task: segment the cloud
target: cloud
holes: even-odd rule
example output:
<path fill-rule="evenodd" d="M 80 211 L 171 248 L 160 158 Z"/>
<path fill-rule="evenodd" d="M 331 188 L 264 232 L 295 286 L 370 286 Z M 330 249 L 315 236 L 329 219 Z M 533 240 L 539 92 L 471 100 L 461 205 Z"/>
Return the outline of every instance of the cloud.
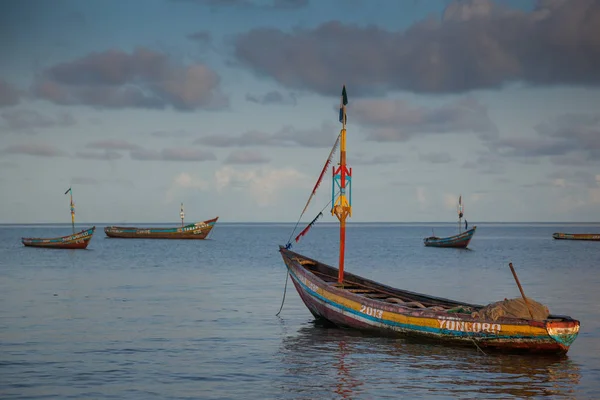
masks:
<path fill-rule="evenodd" d="M 61 105 L 87 105 L 102 108 L 147 108 L 160 109 L 170 106 L 177 110 L 188 111 L 202 108 L 209 109 L 216 109 L 228 107 L 229 99 L 220 92 L 220 76 L 204 64 L 182 65 L 174 63 L 166 54 L 138 46 L 132 53 L 115 50 L 93 53 L 79 59 L 54 65 L 44 70 L 33 85 L 33 93 L 38 97 Z"/>
<path fill-rule="evenodd" d="M 110 150 L 137 150 L 141 149 L 141 146 L 130 143 L 127 141 L 119 139 L 108 139 L 110 140 L 97 141 L 89 143 L 85 146 L 88 148 Z"/>
<path fill-rule="evenodd" d="M 294 169 L 290 168 L 278 169 L 274 170 L 265 168 L 256 170 L 250 170 L 246 169 L 238 170 L 228 166 L 217 171 L 215 175 L 218 192 L 223 192 L 227 190 L 248 190 L 251 196 L 259 206 L 263 207 L 275 204 L 278 198 L 279 191 L 284 191 L 290 188 L 298 185 L 298 181 L 305 179 L 306 177 Z"/>
<path fill-rule="evenodd" d="M 64 127 L 74 126 L 77 123 L 74 117 L 68 113 L 60 113 L 53 117 L 42 114 L 34 110 L 15 110 L 11 111 L 6 111 L 0 114 L 9 129 L 16 132 L 35 133 L 37 129 L 43 128 Z"/>
<path fill-rule="evenodd" d="M 122 154 L 111 150 L 107 150 L 103 152 L 78 152 L 74 155 L 78 158 L 90 160 L 116 160 L 122 158 Z"/>
<path fill-rule="evenodd" d="M 395 154 L 384 154 L 376 156 L 369 156 L 364 153 L 357 152 L 352 155 L 348 160 L 350 165 L 378 165 L 393 164 L 402 161 L 402 156 Z"/>
<path fill-rule="evenodd" d="M 8 146 L 1 150 L 0 154 L 13 154 L 28 155 L 42 157 L 64 157 L 69 155 L 67 153 L 53 146 L 46 144 L 39 144 L 32 143 L 28 144 L 24 144 Z"/>
<path fill-rule="evenodd" d="M 0 107 L 7 107 L 17 105 L 20 101 L 20 94 L 18 90 L 4 80 L 0 78 Z"/>
<path fill-rule="evenodd" d="M 416 106 L 402 100 L 372 99 L 357 100 L 352 106 L 351 114 L 358 124 L 368 129 L 367 139 L 378 142 L 406 141 L 420 134 L 460 133 L 474 133 L 486 140 L 496 137 L 498 130 L 488 116 L 487 108 L 472 98 L 465 98 L 436 108 L 430 108 L 422 106 Z"/>
<path fill-rule="evenodd" d="M 175 198 L 177 193 L 182 190 L 186 190 L 195 189 L 199 190 L 204 191 L 208 190 L 210 186 L 209 183 L 199 178 L 193 176 L 185 172 L 181 172 L 180 174 L 173 178 L 170 187 L 167 191 L 166 196 L 166 200 L 168 203 L 173 201 Z"/>
<path fill-rule="evenodd" d="M 232 152 L 224 161 L 225 164 L 259 164 L 268 163 L 271 159 L 264 157 L 260 152 L 245 150 Z"/>
<path fill-rule="evenodd" d="M 278 91 L 271 91 L 262 95 L 258 95 L 246 94 L 246 99 L 247 101 L 263 105 L 270 105 L 274 104 L 287 105 L 296 105 L 297 101 L 296 97 L 294 93 L 292 93 L 285 95 Z"/>
<path fill-rule="evenodd" d="M 456 0 L 449 3 L 441 18 L 430 18 L 417 22 L 404 31 L 391 31 L 372 25 L 362 25 L 332 21 L 313 28 L 298 28 L 285 31 L 273 28 L 257 28 L 238 35 L 234 42 L 236 59 L 259 75 L 268 76 L 286 87 L 308 89 L 321 94 L 330 95 L 339 91 L 340 82 L 344 82 L 355 95 L 402 90 L 420 93 L 458 93 L 481 89 L 500 88 L 510 83 L 521 82 L 532 85 L 598 85 L 600 81 L 600 3 L 596 0 L 567 1 L 563 0 L 540 0 L 532 11 L 524 11 L 495 4 L 490 0 Z"/>
<path fill-rule="evenodd" d="M 161 161 L 183 161 L 196 162 L 216 160 L 216 156 L 211 152 L 196 149 L 180 148 L 168 148 L 160 151 L 144 150 L 132 150 L 130 153 L 131 158 L 135 160 L 146 161 L 158 160 Z"/>
<path fill-rule="evenodd" d="M 335 141 L 339 131 L 337 127 L 332 123 L 328 122 L 323 122 L 320 128 L 304 130 L 299 130 L 291 126 L 286 126 L 273 134 L 257 131 L 248 131 L 239 136 L 223 135 L 213 135 L 201 137 L 194 141 L 195 144 L 200 144 L 209 146 L 220 147 L 274 146 L 326 147 L 331 147 Z"/>
<path fill-rule="evenodd" d="M 177 2 L 187 2 L 209 7 L 213 12 L 222 8 L 235 7 L 251 9 L 274 10 L 294 10 L 308 6 L 310 0 L 269 0 L 261 2 L 262 1 L 248 0 L 171 0 Z"/>
<path fill-rule="evenodd" d="M 454 160 L 450 154 L 442 152 L 438 152 L 438 153 L 419 154 L 419 160 L 422 161 L 431 163 L 436 164 L 440 164 L 449 163 L 453 161 Z"/>
<path fill-rule="evenodd" d="M 514 157 L 542 157 L 549 156 L 551 161 L 560 165 L 577 165 L 583 162 L 600 161 L 600 114 L 591 114 L 571 113 L 557 116 L 548 121 L 535 125 L 536 137 L 532 138 L 515 137 L 492 141 L 489 146 L 503 156 Z"/>

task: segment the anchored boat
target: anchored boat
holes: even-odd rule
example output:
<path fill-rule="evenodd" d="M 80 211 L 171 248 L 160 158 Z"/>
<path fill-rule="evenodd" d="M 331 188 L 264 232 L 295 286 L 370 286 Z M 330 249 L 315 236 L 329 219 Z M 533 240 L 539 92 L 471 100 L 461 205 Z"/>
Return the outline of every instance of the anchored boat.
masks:
<path fill-rule="evenodd" d="M 91 228 L 82 230 L 82 231 L 75 233 L 74 225 L 75 215 L 75 206 L 73 200 L 72 190 L 70 187 L 64 194 L 70 193 L 70 209 L 72 220 L 72 227 L 73 233 L 66 236 L 51 238 L 22 238 L 23 245 L 31 247 L 38 247 L 62 249 L 86 249 L 92 237 L 95 230 L 95 225 Z"/>
<path fill-rule="evenodd" d="M 347 96 L 344 86 L 340 110 L 340 121 L 343 125 L 337 140 L 302 213 L 302 217 L 315 193 L 339 143 L 340 146 L 340 162 L 333 170 L 333 191 L 331 212 L 340 220 L 339 268 L 335 268 L 291 250 L 292 245 L 289 241 L 286 246 L 280 246 L 279 250 L 295 288 L 306 306 L 315 318 L 343 327 L 385 334 L 395 334 L 433 340 L 441 344 L 476 346 L 481 349 L 520 352 L 564 354 L 577 337 L 580 325 L 579 321 L 567 316 L 551 315 L 544 306 L 525 297 L 511 263 L 510 266 L 523 298 L 507 300 L 485 306 L 456 301 L 394 288 L 344 271 L 345 233 L 345 219 L 351 215 L 350 189 L 352 170 L 346 166 L 346 114 Z M 320 214 L 294 239 L 297 243 L 321 215 Z"/>

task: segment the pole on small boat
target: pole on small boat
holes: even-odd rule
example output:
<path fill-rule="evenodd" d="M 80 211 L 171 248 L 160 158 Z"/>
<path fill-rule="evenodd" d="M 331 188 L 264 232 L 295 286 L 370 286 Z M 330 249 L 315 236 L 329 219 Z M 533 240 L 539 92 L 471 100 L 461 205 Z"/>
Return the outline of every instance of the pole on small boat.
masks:
<path fill-rule="evenodd" d="M 458 222 L 459 233 L 461 233 L 462 225 L 463 210 L 462 201 L 462 195 L 459 195 L 458 210 L 459 221 Z"/>
<path fill-rule="evenodd" d="M 181 203 L 180 213 L 181 223 L 182 228 L 184 225 L 184 210 L 183 203 Z"/>
<path fill-rule="evenodd" d="M 68 193 L 70 193 L 70 211 L 72 219 L 72 229 L 73 235 L 75 232 L 74 226 L 75 214 L 75 209 L 73 201 L 72 190 L 71 186 L 65 193 L 65 195 Z"/>
<path fill-rule="evenodd" d="M 508 264 L 510 268 L 515 280 L 517 284 L 523 299 L 527 307 L 527 308 L 532 320 L 534 319 L 532 311 L 528 301 L 525 295 L 521 285 L 519 281 L 513 266 L 512 262 Z"/>
<path fill-rule="evenodd" d="M 337 217 L 340 222 L 340 246 L 339 263 L 338 282 L 343 284 L 344 276 L 345 238 L 346 217 L 351 216 L 351 182 L 352 168 L 348 169 L 346 163 L 346 106 L 348 102 L 345 85 L 344 84 L 341 99 L 339 120 L 342 124 L 342 128 L 340 134 L 340 161 L 338 167 L 333 166 L 332 201 L 332 206 L 331 213 Z M 338 195 L 336 199 L 336 185 L 339 190 Z M 346 195 L 346 189 L 348 189 L 348 198 Z"/>

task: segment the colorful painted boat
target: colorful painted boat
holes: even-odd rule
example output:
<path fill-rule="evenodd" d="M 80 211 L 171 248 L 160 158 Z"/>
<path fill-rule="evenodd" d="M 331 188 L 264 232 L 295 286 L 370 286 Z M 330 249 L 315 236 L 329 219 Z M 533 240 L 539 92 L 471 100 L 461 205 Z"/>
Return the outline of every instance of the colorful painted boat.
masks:
<path fill-rule="evenodd" d="M 600 241 L 600 234 L 580 234 L 560 233 L 555 233 L 552 235 L 554 239 L 561 240 L 579 240 L 596 241 Z"/>
<path fill-rule="evenodd" d="M 22 238 L 22 242 L 25 246 L 32 247 L 39 247 L 61 249 L 86 249 L 92 237 L 95 230 L 95 226 L 86 230 L 75 233 L 74 223 L 75 219 L 75 205 L 73 201 L 73 194 L 71 186 L 64 194 L 70 194 L 70 211 L 72 219 L 72 229 L 73 233 L 70 235 L 53 238 Z"/>
<path fill-rule="evenodd" d="M 210 233 L 219 217 L 216 218 L 179 227 L 167 228 L 124 227 L 118 226 L 108 226 L 104 228 L 105 233 L 108 237 L 115 238 L 127 238 L 150 239 L 205 239 Z"/>
<path fill-rule="evenodd" d="M 523 352 L 565 354 L 578 336 L 580 322 L 566 316 L 551 315 L 545 320 L 540 321 L 518 318 L 501 318 L 489 320 L 472 317 L 472 313 L 484 306 L 465 303 L 411 292 L 390 287 L 346 272 L 342 283 L 338 281 L 339 270 L 280 246 L 280 251 L 294 285 L 304 303 L 316 319 L 325 320 L 338 326 L 385 334 L 431 339 L 440 344 L 476 346 L 484 350 L 495 350 L 507 352 Z"/>
<path fill-rule="evenodd" d="M 428 247 L 440 247 L 463 248 L 467 248 L 476 230 L 476 225 L 474 227 L 466 231 L 459 234 L 453 236 L 440 238 L 441 237 L 432 236 L 424 239 L 424 245 Z"/>
<path fill-rule="evenodd" d="M 530 315 L 531 319 L 504 315 L 498 318 L 491 319 L 483 306 L 445 299 L 394 288 L 344 271 L 345 243 L 345 220 L 351 213 L 351 192 L 352 170 L 346 166 L 346 90 L 344 86 L 340 108 L 340 121 L 343 127 L 301 215 L 301 219 L 315 193 L 339 143 L 340 149 L 340 163 L 333 168 L 332 214 L 339 218 L 340 225 L 339 267 L 335 268 L 290 250 L 292 246 L 291 240 L 284 246 L 279 246 L 279 250 L 294 285 L 304 303 L 315 318 L 343 327 L 385 334 L 401 335 L 433 340 L 441 344 L 465 345 L 492 350 L 565 354 L 579 333 L 579 321 L 566 316 L 551 315 L 547 312 L 535 315 L 527 301 L 513 269 L 510 265 Z M 297 243 L 319 217 L 320 213 L 295 239 Z"/>
<path fill-rule="evenodd" d="M 95 225 L 93 227 L 67 236 L 52 238 L 22 238 L 22 242 L 25 246 L 34 247 L 54 248 L 59 249 L 86 249 L 92 237 L 95 230 Z"/>

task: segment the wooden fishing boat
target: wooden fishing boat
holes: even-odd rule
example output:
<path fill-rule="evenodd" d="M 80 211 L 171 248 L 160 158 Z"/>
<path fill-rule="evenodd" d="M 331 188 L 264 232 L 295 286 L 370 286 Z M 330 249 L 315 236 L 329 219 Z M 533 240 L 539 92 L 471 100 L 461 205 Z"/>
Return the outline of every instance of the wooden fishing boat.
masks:
<path fill-rule="evenodd" d="M 86 249 L 92 237 L 95 230 L 95 225 L 91 228 L 82 230 L 82 231 L 75 233 L 74 223 L 75 219 L 75 205 L 73 201 L 73 197 L 72 188 L 70 188 L 65 192 L 65 196 L 68 192 L 70 195 L 70 211 L 72 219 L 72 234 L 66 236 L 51 238 L 22 238 L 23 245 L 30 247 L 39 247 L 61 249 Z"/>
<path fill-rule="evenodd" d="M 278 248 L 287 268 L 287 272 L 302 300 L 314 317 L 342 327 L 379 333 L 430 339 L 440 344 L 463 345 L 502 351 L 565 354 L 579 333 L 579 321 L 567 316 L 551 315 L 545 307 L 526 298 L 511 263 L 510 267 L 530 316 L 525 318 L 515 313 L 504 312 L 505 302 L 494 303 L 484 306 L 445 299 L 394 288 L 344 271 L 345 235 L 345 220 L 351 215 L 350 188 L 352 170 L 346 167 L 346 122 L 345 107 L 347 103 L 346 91 L 344 86 L 340 111 L 340 120 L 343 126 L 336 142 L 302 213 L 301 218 L 321 181 L 324 172 L 328 166 L 339 141 L 340 147 L 340 162 L 333 170 L 333 193 L 331 213 L 340 220 L 340 240 L 338 269 L 293 251 L 291 242 Z M 294 239 L 297 243 L 321 214 L 321 213 Z M 531 303 L 540 305 L 545 312 L 536 312 Z"/>
<path fill-rule="evenodd" d="M 465 231 L 461 232 L 462 223 L 462 219 L 464 215 L 464 209 L 462 201 L 462 195 L 459 195 L 457 210 L 459 219 L 458 222 L 458 229 L 459 233 L 455 235 L 447 237 L 438 237 L 434 235 L 424 239 L 424 245 L 427 247 L 437 247 L 460 248 L 467 248 L 476 230 L 476 225 L 472 229 L 468 229 L 468 223 L 465 218 Z"/>
<path fill-rule="evenodd" d="M 159 227 L 152 228 L 148 227 L 132 227 L 108 226 L 104 228 L 105 233 L 108 237 L 115 238 L 127 238 L 150 239 L 205 239 L 210 233 L 218 219 L 218 217 L 201 222 L 194 223 L 178 227 L 169 227 L 165 228 Z"/>
<path fill-rule="evenodd" d="M 393 288 L 346 272 L 342 282 L 337 281 L 339 270 L 280 246 L 280 251 L 294 285 L 304 303 L 315 318 L 325 320 L 338 326 L 386 334 L 394 334 L 433 340 L 441 344 L 475 346 L 482 349 L 515 352 L 547 353 L 564 354 L 577 337 L 580 325 L 578 321 L 566 316 L 550 315 L 544 320 L 513 318 L 483 319 L 472 316 L 484 306 L 445 299 Z"/>
<path fill-rule="evenodd" d="M 600 241 L 600 234 L 580 234 L 560 233 L 553 233 L 553 238 L 559 240 L 579 240 L 596 241 Z"/>
<path fill-rule="evenodd" d="M 92 237 L 95 230 L 95 225 L 91 228 L 87 229 L 80 231 L 80 232 L 65 236 L 53 238 L 22 238 L 22 242 L 25 246 L 64 249 L 86 249 Z"/>
<path fill-rule="evenodd" d="M 463 248 L 467 248 L 476 230 L 476 225 L 474 227 L 468 230 L 453 236 L 440 238 L 441 237 L 434 236 L 428 237 L 424 239 L 424 245 L 428 247 L 440 247 Z"/>

